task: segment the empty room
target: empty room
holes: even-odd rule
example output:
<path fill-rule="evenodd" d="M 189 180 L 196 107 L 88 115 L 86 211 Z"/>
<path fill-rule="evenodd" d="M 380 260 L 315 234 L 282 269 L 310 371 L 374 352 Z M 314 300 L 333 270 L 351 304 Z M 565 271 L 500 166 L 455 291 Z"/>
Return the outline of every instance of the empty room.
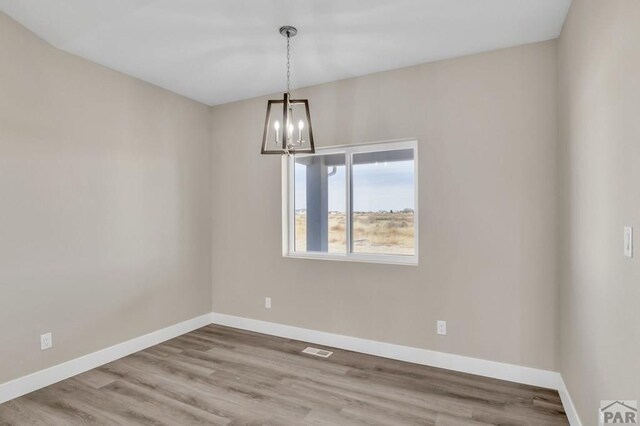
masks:
<path fill-rule="evenodd" d="M 70 426 L 77 425 L 572 425 L 640 424 L 640 254 L 636 253 L 640 225 L 640 0 L 0 0 L 0 426 Z"/>

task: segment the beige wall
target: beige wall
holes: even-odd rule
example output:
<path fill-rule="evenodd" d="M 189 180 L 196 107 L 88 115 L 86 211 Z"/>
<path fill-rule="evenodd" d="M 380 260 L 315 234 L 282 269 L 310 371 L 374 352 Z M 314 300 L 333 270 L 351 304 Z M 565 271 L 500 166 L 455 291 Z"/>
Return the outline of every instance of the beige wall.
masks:
<path fill-rule="evenodd" d="M 564 189 L 562 217 L 561 372 L 585 425 L 596 425 L 600 399 L 640 399 L 640 251 L 631 259 L 623 257 L 623 226 L 635 226 L 636 245 L 640 248 L 640 110 L 640 2 L 636 0 L 574 0 L 559 43 L 560 77 L 561 166 Z"/>
<path fill-rule="evenodd" d="M 0 12 L 0 383 L 210 311 L 210 152 L 208 107 L 54 49 Z M 54 348 L 40 352 L 39 334 L 53 332 Z"/>
<path fill-rule="evenodd" d="M 266 97 L 216 107 L 212 109 L 213 155 L 213 311 L 388 342 L 540 368 L 555 370 L 557 354 L 557 156 L 556 41 L 551 41 L 370 75 L 309 88 L 293 93 L 310 99 L 316 142 L 321 146 L 414 137 L 419 140 L 420 204 L 420 265 L 416 267 L 281 258 L 281 233 L 280 158 L 259 155 Z M 448 320 L 448 337 L 435 336 L 436 319 Z M 273 297 L 273 310 L 264 310 L 264 296 Z"/>

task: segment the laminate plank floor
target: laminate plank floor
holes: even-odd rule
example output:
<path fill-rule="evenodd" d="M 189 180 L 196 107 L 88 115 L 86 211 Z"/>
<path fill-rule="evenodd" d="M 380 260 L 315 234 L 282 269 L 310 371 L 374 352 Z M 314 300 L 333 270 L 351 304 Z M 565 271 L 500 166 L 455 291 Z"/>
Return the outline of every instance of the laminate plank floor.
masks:
<path fill-rule="evenodd" d="M 0 405 L 0 425 L 30 425 L 65 426 L 83 424 L 118 425 L 436 425 L 567 425 L 568 421 L 556 391 L 387 359 L 219 326 L 212 325 L 205 327 Z M 308 345 L 330 350 L 335 353 L 327 359 L 301 353 Z"/>

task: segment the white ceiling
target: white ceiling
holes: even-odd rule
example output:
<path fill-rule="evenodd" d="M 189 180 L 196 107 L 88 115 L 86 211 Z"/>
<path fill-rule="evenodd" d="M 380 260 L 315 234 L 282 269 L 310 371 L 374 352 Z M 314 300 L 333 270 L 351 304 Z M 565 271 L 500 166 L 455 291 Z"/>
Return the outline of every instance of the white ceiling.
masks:
<path fill-rule="evenodd" d="M 555 38 L 559 35 L 571 0 L 0 0 L 0 9 L 57 47 L 207 104 L 214 105 L 281 91 L 285 83 L 285 39 L 276 31 L 284 24 L 297 26 L 300 34 L 292 40 L 292 87 L 299 87 L 442 59 Z"/>

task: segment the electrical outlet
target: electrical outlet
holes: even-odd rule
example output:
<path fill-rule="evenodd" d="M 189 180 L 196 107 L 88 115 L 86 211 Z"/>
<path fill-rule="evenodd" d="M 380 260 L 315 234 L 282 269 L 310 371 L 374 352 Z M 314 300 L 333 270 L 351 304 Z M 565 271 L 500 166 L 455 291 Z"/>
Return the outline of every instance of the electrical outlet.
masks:
<path fill-rule="evenodd" d="M 445 335 L 447 334 L 446 321 L 438 320 L 437 323 L 437 334 L 441 335 Z"/>
<path fill-rule="evenodd" d="M 625 226 L 624 229 L 624 256 L 631 258 L 633 257 L 633 228 L 629 226 Z"/>
<path fill-rule="evenodd" d="M 40 336 L 41 338 L 41 350 L 45 350 L 51 348 L 53 344 L 52 339 L 52 333 L 50 332 Z"/>
<path fill-rule="evenodd" d="M 265 308 L 267 309 L 271 309 L 271 298 L 269 297 L 265 297 Z"/>

